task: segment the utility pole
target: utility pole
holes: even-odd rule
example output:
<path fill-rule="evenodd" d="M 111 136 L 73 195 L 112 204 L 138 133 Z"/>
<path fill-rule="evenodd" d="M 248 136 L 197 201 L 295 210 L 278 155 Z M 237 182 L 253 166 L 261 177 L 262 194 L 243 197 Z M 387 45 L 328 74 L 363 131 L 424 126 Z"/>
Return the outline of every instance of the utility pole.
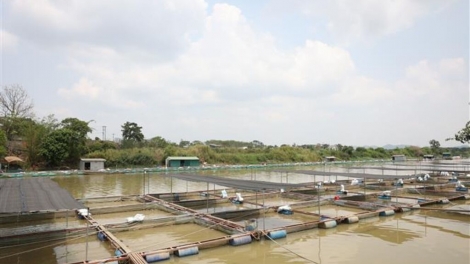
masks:
<path fill-rule="evenodd" d="M 105 141 L 106 139 L 106 126 L 102 126 L 102 140 Z"/>

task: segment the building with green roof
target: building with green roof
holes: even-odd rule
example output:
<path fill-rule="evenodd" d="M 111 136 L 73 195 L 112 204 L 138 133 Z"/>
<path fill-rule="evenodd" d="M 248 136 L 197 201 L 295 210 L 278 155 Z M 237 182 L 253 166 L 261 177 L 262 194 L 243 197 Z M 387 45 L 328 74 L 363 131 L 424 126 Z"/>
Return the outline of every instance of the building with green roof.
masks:
<path fill-rule="evenodd" d="M 175 156 L 171 157 L 168 157 L 166 158 L 165 163 L 166 167 L 195 167 L 200 166 L 200 162 L 199 158 L 194 156 L 190 157 L 182 157 Z"/>

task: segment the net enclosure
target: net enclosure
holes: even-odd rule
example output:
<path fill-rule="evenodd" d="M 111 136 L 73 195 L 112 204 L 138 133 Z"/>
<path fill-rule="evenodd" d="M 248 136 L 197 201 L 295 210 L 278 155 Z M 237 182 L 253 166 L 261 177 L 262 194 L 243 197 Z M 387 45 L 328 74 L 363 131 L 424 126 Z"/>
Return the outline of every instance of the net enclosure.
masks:
<path fill-rule="evenodd" d="M 312 183 L 300 183 L 298 184 L 280 183 L 264 181 L 248 180 L 229 178 L 224 177 L 220 176 L 211 176 L 192 174 L 168 174 L 162 176 L 170 177 L 193 182 L 204 182 L 232 188 L 247 190 L 255 191 L 274 190 L 278 190 L 282 189 L 286 190 L 295 188 L 299 188 L 303 187 L 312 186 Z"/>
<path fill-rule="evenodd" d="M 416 175 L 396 175 L 374 174 L 359 173 L 337 172 L 330 172 L 310 170 L 275 170 L 275 172 L 285 173 L 298 174 L 303 174 L 315 176 L 340 176 L 349 178 L 370 179 L 397 179 L 401 178 L 403 179 L 416 177 Z"/>
<path fill-rule="evenodd" d="M 16 178 L 14 179 L 0 179 L 0 213 L 27 213 L 43 211 L 73 210 L 86 208 L 83 204 L 74 199 L 70 193 L 61 187 L 55 182 L 48 178 Z"/>

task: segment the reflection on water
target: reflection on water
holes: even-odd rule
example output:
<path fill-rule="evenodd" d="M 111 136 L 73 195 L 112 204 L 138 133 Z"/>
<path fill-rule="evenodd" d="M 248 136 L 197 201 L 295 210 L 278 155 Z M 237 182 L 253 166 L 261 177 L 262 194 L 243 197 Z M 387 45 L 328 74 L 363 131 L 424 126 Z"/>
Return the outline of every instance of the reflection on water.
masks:
<path fill-rule="evenodd" d="M 165 248 L 199 241 L 212 239 L 224 236 L 227 234 L 195 224 L 178 224 L 176 225 L 164 226 L 145 229 L 121 232 L 116 232 L 115 236 L 127 245 L 131 250 L 139 252 Z"/>
<path fill-rule="evenodd" d="M 198 255 L 181 258 L 173 257 L 163 263 L 313 263 L 379 263 L 383 264 L 410 263 L 441 263 L 470 264 L 469 248 L 470 234 L 470 217 L 466 215 L 451 214 L 437 211 L 428 211 L 420 210 L 388 217 L 363 219 L 358 223 L 348 225 L 343 224 L 331 229 L 315 229 L 294 233 L 289 233 L 286 238 L 273 241 L 266 240 L 236 247 L 227 246 L 200 251 Z M 163 177 L 158 174 L 128 174 L 108 174 L 104 175 L 65 176 L 52 178 L 62 187 L 68 190 L 75 198 L 84 198 L 117 195 L 130 195 L 146 193 L 159 193 L 196 191 L 224 187 L 191 182 Z M 0 263 L 63 263 L 84 260 L 86 256 L 86 240 L 82 238 L 77 240 L 60 241 L 17 247 L 0 248 Z M 197 231 L 205 228 L 196 225 L 187 230 L 181 225 L 157 229 L 121 232 L 115 234 L 133 249 L 155 249 L 161 246 L 173 246 L 174 242 L 197 241 L 226 235 L 214 230 Z M 239 170 L 237 171 L 206 171 L 202 173 L 224 177 L 238 177 L 268 181 L 296 183 L 335 179 L 333 176 L 327 177 L 292 174 L 288 175 L 260 170 Z M 95 235 L 90 235 L 88 243 L 88 259 L 100 259 L 114 255 L 108 242 L 99 242 Z M 264 223 L 266 228 L 312 220 L 310 216 L 304 218 L 299 215 L 285 216 L 270 213 Z M 121 221 L 128 214 L 109 214 L 96 217 L 108 222 Z M 349 214 L 350 208 L 325 208 L 323 212 L 335 215 Z M 347 171 L 347 168 L 317 167 L 318 170 Z M 41 249 L 7 258 L 2 257 L 37 248 Z M 262 228 L 263 214 L 258 217 L 258 226 Z M 193 234 L 193 237 L 183 238 L 181 234 Z M 454 203 L 469 204 L 468 200 Z M 311 211 L 315 213 L 316 208 L 312 206 Z M 399 175 L 408 173 L 400 170 Z M 365 171 L 371 173 L 378 171 Z"/>
<path fill-rule="evenodd" d="M 29 244 L 30 245 L 8 247 L 0 249 L 0 263 L 37 263 L 46 264 L 65 263 L 82 261 L 86 259 L 101 259 L 113 256 L 114 250 L 109 243 L 100 242 L 96 239 L 96 235 L 91 235 L 86 238 L 86 235 L 82 235 L 75 237 L 71 236 L 66 241 L 62 240 L 52 240 L 45 242 Z M 92 232 L 90 229 L 90 235 Z"/>

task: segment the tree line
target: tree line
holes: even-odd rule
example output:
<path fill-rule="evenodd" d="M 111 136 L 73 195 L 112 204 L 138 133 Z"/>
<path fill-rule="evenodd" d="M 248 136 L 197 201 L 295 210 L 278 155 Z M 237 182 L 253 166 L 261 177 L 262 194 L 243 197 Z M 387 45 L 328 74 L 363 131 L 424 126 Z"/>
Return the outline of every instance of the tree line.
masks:
<path fill-rule="evenodd" d="M 402 154 L 412 158 L 420 158 L 424 155 L 439 155 L 443 152 L 450 152 L 454 155 L 469 157 L 469 148 L 441 148 L 440 143 L 431 139 L 429 147 L 408 146 L 403 148 L 387 149 L 380 147 L 356 147 L 338 144 L 287 145 L 275 146 L 266 145 L 258 140 L 247 142 L 232 140 L 209 140 L 204 142 L 197 140 L 192 141 L 182 140 L 178 143 L 169 141 L 158 135 L 147 140 L 142 133 L 142 127 L 134 122 L 126 121 L 121 127 L 122 139 L 113 141 L 96 138 L 92 139 L 87 136 L 93 131 L 89 124 L 94 120 L 85 121 L 74 117 L 69 117 L 59 121 L 53 114 L 40 119 L 34 116 L 34 104 L 22 86 L 18 85 L 4 86 L 0 94 L 0 156 L 16 155 L 22 158 L 25 162 L 22 166 L 27 169 L 48 169 L 77 168 L 80 158 L 105 158 L 107 167 L 156 166 L 163 165 L 167 156 L 197 156 L 202 163 L 213 164 L 248 164 L 322 161 L 326 156 L 333 156 L 340 160 L 355 160 L 390 159 L 392 155 Z M 470 122 L 451 139 L 464 143 L 468 143 L 470 139 Z"/>

